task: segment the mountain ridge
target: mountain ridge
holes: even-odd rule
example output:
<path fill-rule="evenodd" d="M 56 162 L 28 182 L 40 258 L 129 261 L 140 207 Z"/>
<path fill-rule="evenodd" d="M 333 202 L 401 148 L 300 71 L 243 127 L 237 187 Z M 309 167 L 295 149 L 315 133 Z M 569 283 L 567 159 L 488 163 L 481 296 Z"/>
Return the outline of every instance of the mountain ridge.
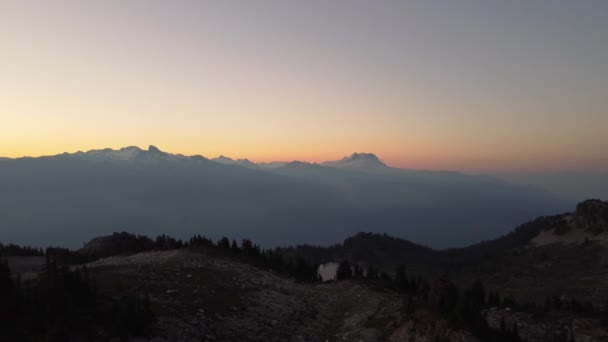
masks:
<path fill-rule="evenodd" d="M 381 167 L 389 167 L 383 162 L 374 153 L 354 153 L 339 160 L 330 161 L 326 161 L 319 163 L 312 163 L 296 160 L 290 162 L 278 161 L 255 163 L 246 158 L 238 159 L 233 159 L 224 155 L 220 155 L 215 158 L 207 158 L 201 155 L 194 155 L 188 156 L 163 151 L 154 145 L 149 145 L 147 150 L 134 145 L 114 149 L 110 148 L 97 149 L 93 149 L 86 151 L 78 151 L 73 153 L 65 152 L 59 154 L 34 157 L 24 156 L 26 157 L 10 158 L 0 157 L 0 159 L 8 159 L 12 160 L 25 159 L 47 158 L 61 156 L 100 156 L 126 160 L 143 155 L 155 155 L 169 157 L 180 157 L 185 158 L 200 157 L 223 164 L 236 165 L 249 168 L 271 168 L 283 166 L 287 164 L 296 162 L 317 165 L 337 167 L 354 168 L 366 166 Z"/>
<path fill-rule="evenodd" d="M 178 227 L 181 238 L 204 227 L 211 237 L 229 233 L 239 238 L 248 236 L 268 246 L 303 243 L 324 243 L 341 240 L 359 231 L 384 232 L 425 244 L 444 247 L 447 241 L 456 246 L 498 236 L 514 225 L 540 215 L 547 214 L 567 208 L 571 204 L 546 192 L 472 175 L 426 171 L 416 171 L 382 167 L 386 171 L 378 172 L 300 162 L 281 164 L 271 168 L 248 168 L 237 165 L 225 165 L 199 155 L 189 156 L 167 153 L 153 146 L 145 150 L 135 147 L 126 147 L 118 150 L 106 149 L 44 157 L 0 160 L 0 223 L 15 228 L 0 232 L 0 239 L 33 243 L 28 236 L 32 234 L 42 241 L 53 241 L 59 231 L 74 239 L 69 243 L 76 245 L 89 238 L 119 229 L 149 234 L 165 231 L 168 226 Z M 372 155 L 358 155 L 354 159 L 367 161 L 376 159 Z"/>

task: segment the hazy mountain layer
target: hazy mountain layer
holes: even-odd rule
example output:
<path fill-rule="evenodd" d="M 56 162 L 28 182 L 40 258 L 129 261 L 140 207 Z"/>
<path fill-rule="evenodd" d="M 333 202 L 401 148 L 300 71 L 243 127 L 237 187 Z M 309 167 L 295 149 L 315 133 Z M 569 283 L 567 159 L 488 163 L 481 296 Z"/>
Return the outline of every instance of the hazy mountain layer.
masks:
<path fill-rule="evenodd" d="M 594 171 L 574 171 L 523 173 L 501 173 L 496 176 L 517 184 L 533 184 L 539 187 L 572 199 L 579 201 L 589 198 L 608 198 L 608 170 L 598 170 Z"/>
<path fill-rule="evenodd" d="M 316 164 L 298 162 L 267 164 L 262 168 L 243 167 L 224 158 L 217 162 L 198 156 L 171 155 L 152 146 L 147 150 L 131 147 L 115 150 L 108 149 L 38 158 L 0 159 L 0 240 L 37 245 L 58 244 L 76 246 L 92 237 L 122 230 L 151 235 L 167 233 L 181 238 L 200 232 L 214 238 L 224 235 L 236 238 L 248 237 L 268 246 L 304 243 L 326 244 L 338 241 L 359 231 L 383 232 L 435 247 L 457 246 L 502 235 L 515 225 L 540 215 L 564 211 L 570 204 L 549 193 L 534 188 L 517 186 L 485 176 L 471 176 L 458 173 L 404 170 L 388 167 L 372 154 L 355 154 L 339 161 Z"/>

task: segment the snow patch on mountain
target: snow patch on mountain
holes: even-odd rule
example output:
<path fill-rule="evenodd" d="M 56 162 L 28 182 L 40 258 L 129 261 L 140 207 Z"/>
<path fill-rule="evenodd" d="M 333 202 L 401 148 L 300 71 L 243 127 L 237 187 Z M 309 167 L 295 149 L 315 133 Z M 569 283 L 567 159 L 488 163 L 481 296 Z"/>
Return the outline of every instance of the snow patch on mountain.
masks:
<path fill-rule="evenodd" d="M 388 166 L 378 158 L 375 154 L 371 153 L 354 153 L 351 155 L 343 158 L 339 160 L 333 161 L 328 161 L 321 163 L 321 165 L 331 167 L 339 168 L 360 169 L 376 169 L 387 168 Z"/>

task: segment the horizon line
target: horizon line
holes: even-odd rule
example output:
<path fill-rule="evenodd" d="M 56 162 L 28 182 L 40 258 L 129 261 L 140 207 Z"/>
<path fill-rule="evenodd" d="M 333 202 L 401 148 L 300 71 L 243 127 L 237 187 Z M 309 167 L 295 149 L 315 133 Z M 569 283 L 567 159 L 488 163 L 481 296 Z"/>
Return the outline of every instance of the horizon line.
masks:
<path fill-rule="evenodd" d="M 209 157 L 202 153 L 192 153 L 188 154 L 177 152 L 170 152 L 158 148 L 157 145 L 149 144 L 147 149 L 136 145 L 130 144 L 116 148 L 108 147 L 101 148 L 81 149 L 52 153 L 30 154 L 18 155 L 14 156 L 8 155 L 0 155 L 0 159 L 8 159 L 12 160 L 51 157 L 67 154 L 71 155 L 79 153 L 87 153 L 93 151 L 99 151 L 108 150 L 117 151 L 128 148 L 134 147 L 142 151 L 149 151 L 149 147 L 154 147 L 165 153 L 187 157 L 202 157 L 206 159 L 211 160 L 221 157 L 229 158 L 235 161 L 242 160 L 247 160 L 255 164 L 264 164 L 276 162 L 288 163 L 295 162 L 301 162 L 309 164 L 321 164 L 325 162 L 339 161 L 339 160 L 353 156 L 355 154 L 371 154 L 375 156 L 389 167 L 395 169 L 419 171 L 448 172 L 458 172 L 471 175 L 490 175 L 513 174 L 536 174 L 557 173 L 580 172 L 608 172 L 608 168 L 602 166 L 589 168 L 576 168 L 575 166 L 561 167 L 556 168 L 512 167 L 515 164 L 509 164 L 510 168 L 501 170 L 501 167 L 451 167 L 413 166 L 395 165 L 393 158 L 380 158 L 376 152 L 352 152 L 333 157 L 301 158 L 269 157 L 265 158 L 237 157 L 233 157 L 226 153 L 218 153 L 213 157 Z M 439 159 L 432 161 L 442 163 L 449 163 L 455 161 L 448 159 Z"/>

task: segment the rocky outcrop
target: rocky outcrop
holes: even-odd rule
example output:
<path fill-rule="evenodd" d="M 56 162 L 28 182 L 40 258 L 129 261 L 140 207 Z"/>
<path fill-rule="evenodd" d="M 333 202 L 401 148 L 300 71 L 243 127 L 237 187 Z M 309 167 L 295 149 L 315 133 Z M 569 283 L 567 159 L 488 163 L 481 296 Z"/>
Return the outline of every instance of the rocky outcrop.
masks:
<path fill-rule="evenodd" d="M 432 342 L 436 341 L 451 342 L 480 342 L 480 340 L 471 335 L 469 332 L 451 329 L 445 320 L 438 320 L 426 311 L 419 311 L 414 314 L 412 318 L 403 323 L 393 332 L 389 338 L 389 342 Z"/>
<path fill-rule="evenodd" d="M 131 254 L 150 250 L 155 247 L 153 240 L 145 236 L 131 234 L 126 232 L 122 232 L 120 233 L 113 233 L 113 235 L 96 237 L 85 244 L 82 248 L 78 250 L 79 254 L 85 257 L 89 260 L 109 256 L 129 253 Z"/>
<path fill-rule="evenodd" d="M 514 311 L 510 309 L 499 309 L 493 308 L 485 312 L 487 322 L 491 329 L 506 331 L 515 333 L 523 340 L 530 342 L 559 341 L 594 342 L 603 342 L 608 341 L 608 334 L 599 322 L 589 319 L 574 318 L 569 313 L 554 313 L 550 316 L 539 318 L 535 317 L 531 314 Z"/>
<path fill-rule="evenodd" d="M 597 235 L 608 232 L 608 202 L 593 199 L 591 200 L 587 200 L 578 204 L 577 207 L 575 220 L 578 227 L 585 230 L 593 235 Z"/>
<path fill-rule="evenodd" d="M 531 244 L 537 246 L 547 245 L 556 243 L 567 244 L 577 244 L 586 243 L 590 241 L 597 241 L 608 245 L 608 203 L 600 200 L 587 200 L 578 204 L 575 213 L 558 217 L 552 220 L 550 226 L 540 231 L 538 235 L 531 240 Z"/>

